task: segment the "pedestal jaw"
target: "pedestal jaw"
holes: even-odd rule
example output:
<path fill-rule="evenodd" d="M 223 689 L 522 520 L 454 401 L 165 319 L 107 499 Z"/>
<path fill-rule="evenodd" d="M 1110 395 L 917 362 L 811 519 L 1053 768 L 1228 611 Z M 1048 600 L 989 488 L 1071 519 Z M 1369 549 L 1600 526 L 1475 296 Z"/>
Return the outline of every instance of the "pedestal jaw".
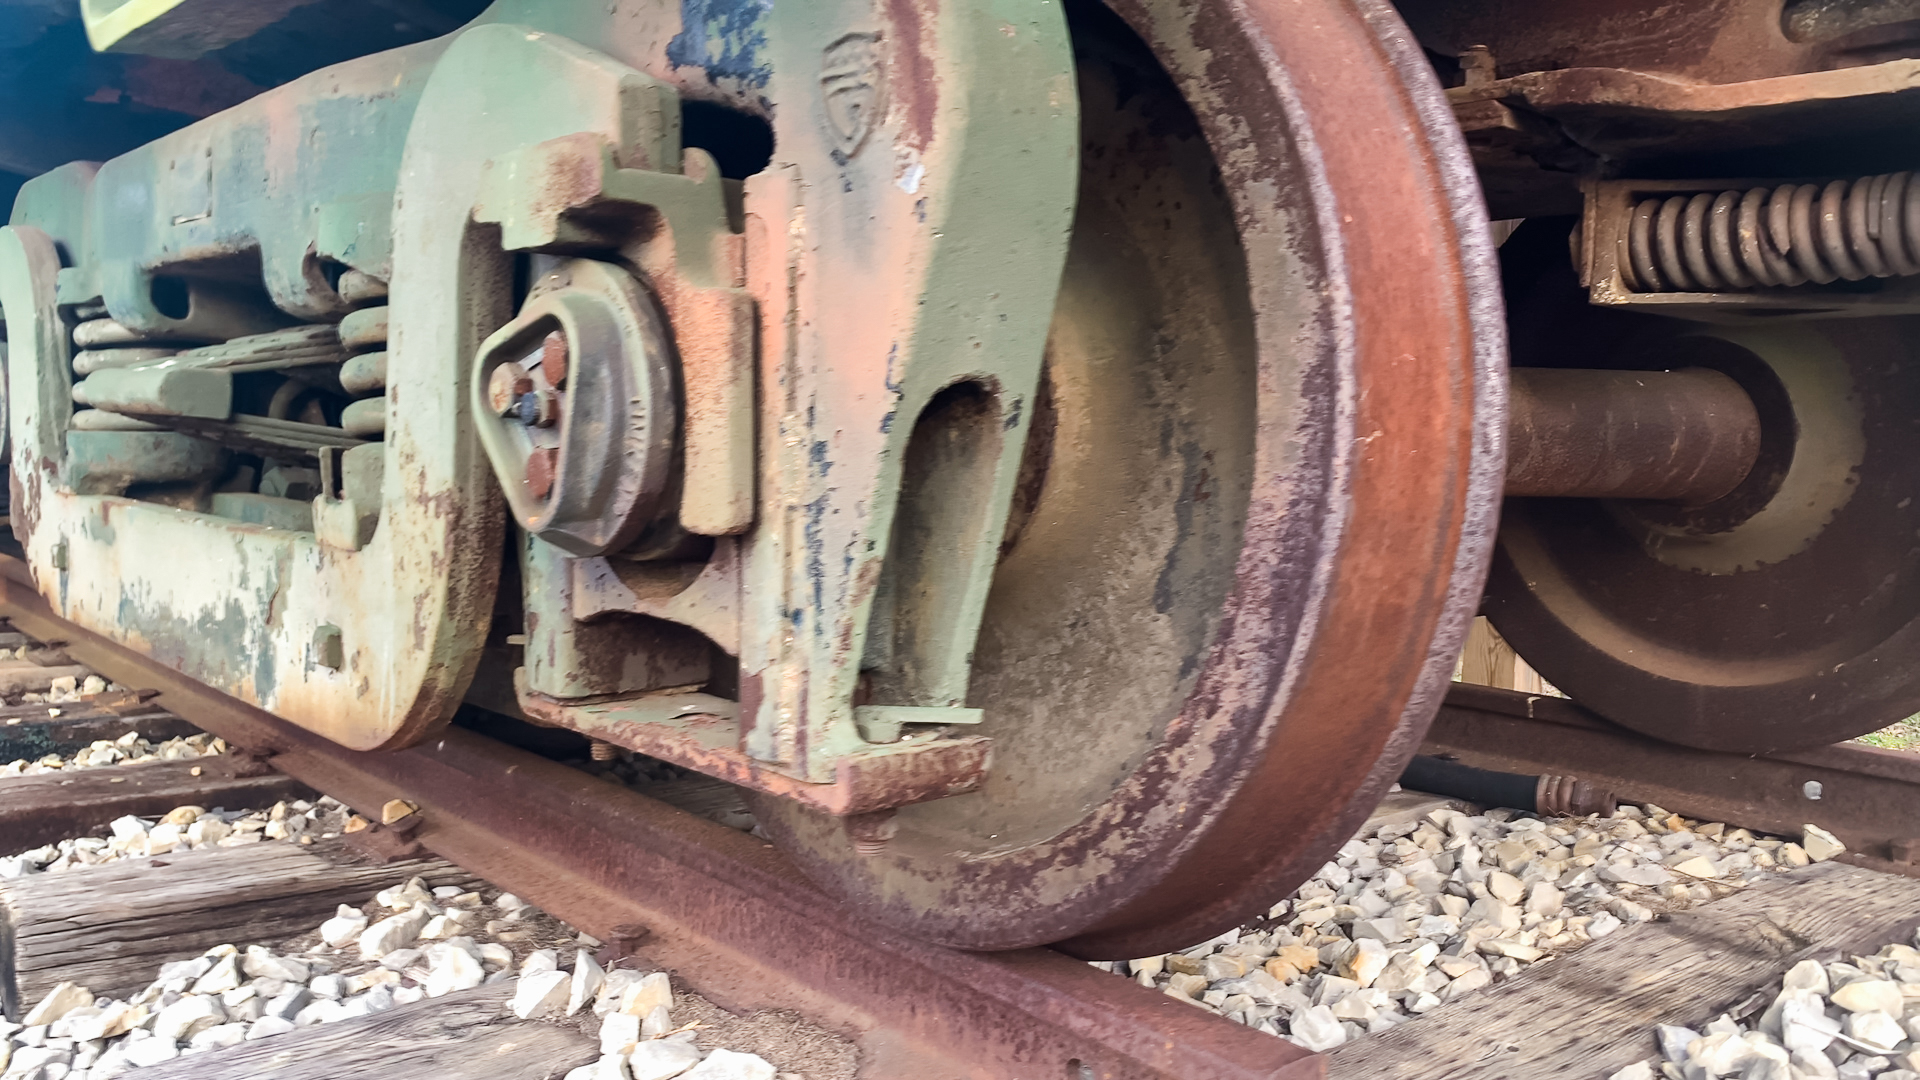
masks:
<path fill-rule="evenodd" d="M 708 153 L 688 148 L 678 171 L 624 165 L 616 142 L 583 134 L 503 151 L 489 162 L 474 220 L 497 226 L 503 248 L 532 253 L 539 280 L 516 320 L 483 346 L 468 387 L 498 474 L 524 530 L 528 657 L 519 705 L 531 716 L 843 815 L 971 790 L 988 767 L 988 741 L 965 733 L 981 714 L 964 706 L 972 645 L 1015 490 L 1074 199 L 1077 132 L 1064 23 L 1052 16 L 994 20 L 987 4 L 930 9 L 912 34 L 890 39 L 869 16 L 828 6 L 768 27 L 773 41 L 831 41 L 809 67 L 801 50 L 772 46 L 775 160 L 741 186 L 723 180 Z M 588 391 L 553 379 L 580 380 L 599 365 L 626 370 L 625 410 L 579 432 Z M 596 497 L 617 516 L 588 537 L 573 521 Z M 666 354 L 667 394 L 652 389 L 651 360 Z M 587 323 L 622 329 L 598 345 Z M 627 130 L 646 130 L 647 116 L 632 113 Z"/>

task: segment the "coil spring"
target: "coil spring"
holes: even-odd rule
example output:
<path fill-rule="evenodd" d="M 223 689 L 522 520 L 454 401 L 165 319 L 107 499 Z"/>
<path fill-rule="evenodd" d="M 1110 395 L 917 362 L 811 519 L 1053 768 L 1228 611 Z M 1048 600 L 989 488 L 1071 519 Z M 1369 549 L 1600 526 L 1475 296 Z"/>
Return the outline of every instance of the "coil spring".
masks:
<path fill-rule="evenodd" d="M 1635 205 L 1627 231 L 1622 276 L 1630 288 L 1642 292 L 1718 291 L 1920 274 L 1920 183 L 1910 171 L 1818 184 L 1807 183 L 1645 199 Z"/>

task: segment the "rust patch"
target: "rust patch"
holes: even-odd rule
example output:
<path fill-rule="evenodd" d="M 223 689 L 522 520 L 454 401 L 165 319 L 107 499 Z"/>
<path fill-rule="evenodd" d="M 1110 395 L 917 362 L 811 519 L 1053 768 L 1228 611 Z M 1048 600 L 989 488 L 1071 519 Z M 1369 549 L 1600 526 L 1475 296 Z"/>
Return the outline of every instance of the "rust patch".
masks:
<path fill-rule="evenodd" d="M 926 23 L 930 18 L 929 5 L 922 0 L 886 0 L 885 8 L 892 33 L 885 47 L 889 87 L 888 100 L 895 106 L 902 124 L 900 140 L 915 150 L 924 152 L 932 141 L 939 100 L 939 83 L 935 64 L 928 50 L 936 46 L 929 42 Z"/>
<path fill-rule="evenodd" d="M 832 784 L 809 783 L 768 767 L 737 748 L 737 740 L 722 737 L 736 728 L 735 719 L 707 714 L 678 717 L 673 724 L 633 722 L 606 715 L 612 706 L 570 705 L 541 695 L 524 694 L 520 706 L 536 722 L 572 730 L 760 792 L 786 799 L 834 816 L 874 812 L 975 790 L 986 777 L 991 757 L 991 740 L 979 737 L 949 738 L 917 745 L 896 744 L 840 759 Z"/>

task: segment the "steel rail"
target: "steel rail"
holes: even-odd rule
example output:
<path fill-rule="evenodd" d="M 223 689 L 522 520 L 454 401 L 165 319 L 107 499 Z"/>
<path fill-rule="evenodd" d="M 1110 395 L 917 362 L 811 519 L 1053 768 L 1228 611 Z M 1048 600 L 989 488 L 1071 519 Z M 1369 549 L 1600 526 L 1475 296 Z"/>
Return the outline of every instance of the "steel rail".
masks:
<path fill-rule="evenodd" d="M 1847 844 L 1846 861 L 1881 871 L 1920 877 L 1920 755 L 1849 743 L 1763 756 L 1696 749 L 1662 742 L 1606 721 L 1566 699 L 1456 683 L 1430 729 L 1421 753 L 1452 757 L 1470 765 L 1513 772 L 1571 775 L 1614 791 L 1623 800 L 1653 803 L 1688 816 L 1761 831 L 1798 836 L 1809 823 L 1826 829 Z"/>
<path fill-rule="evenodd" d="M 160 691 L 156 703 L 271 763 L 272 767 L 367 814 L 400 797 L 419 805 L 421 822 L 411 840 L 597 937 L 627 944 L 646 961 L 684 974 L 693 987 L 727 1009 L 790 1008 L 854 1039 L 862 1053 L 862 1076 L 1034 1080 L 1308 1080 L 1325 1076 L 1324 1058 L 1045 948 L 990 954 L 967 953 L 916 942 L 868 921 L 809 885 L 772 846 L 616 785 L 461 729 L 449 728 L 406 750 L 378 753 L 351 751 L 189 679 L 180 673 L 57 616 L 34 590 L 23 563 L 0 555 L 0 614 L 37 639 L 63 642 L 70 655 L 123 685 Z"/>

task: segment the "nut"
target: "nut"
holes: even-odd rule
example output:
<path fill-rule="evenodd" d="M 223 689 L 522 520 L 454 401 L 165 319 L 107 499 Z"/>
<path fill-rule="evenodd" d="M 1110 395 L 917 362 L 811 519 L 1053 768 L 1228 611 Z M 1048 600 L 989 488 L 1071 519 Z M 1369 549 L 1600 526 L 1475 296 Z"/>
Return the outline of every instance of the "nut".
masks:
<path fill-rule="evenodd" d="M 516 409 L 517 416 L 523 423 L 538 427 L 551 427 L 559 421 L 560 399 L 553 391 L 543 388 L 520 395 Z"/>
<path fill-rule="evenodd" d="M 857 853 L 864 857 L 874 857 L 883 854 L 898 831 L 897 811 L 892 808 L 867 813 L 851 815 L 843 819 L 844 827 Z"/>
<path fill-rule="evenodd" d="M 516 364 L 504 363 L 494 367 L 488 379 L 488 402 L 498 416 L 507 417 L 515 412 L 520 398 L 531 391 L 533 387 L 531 379 Z"/>

